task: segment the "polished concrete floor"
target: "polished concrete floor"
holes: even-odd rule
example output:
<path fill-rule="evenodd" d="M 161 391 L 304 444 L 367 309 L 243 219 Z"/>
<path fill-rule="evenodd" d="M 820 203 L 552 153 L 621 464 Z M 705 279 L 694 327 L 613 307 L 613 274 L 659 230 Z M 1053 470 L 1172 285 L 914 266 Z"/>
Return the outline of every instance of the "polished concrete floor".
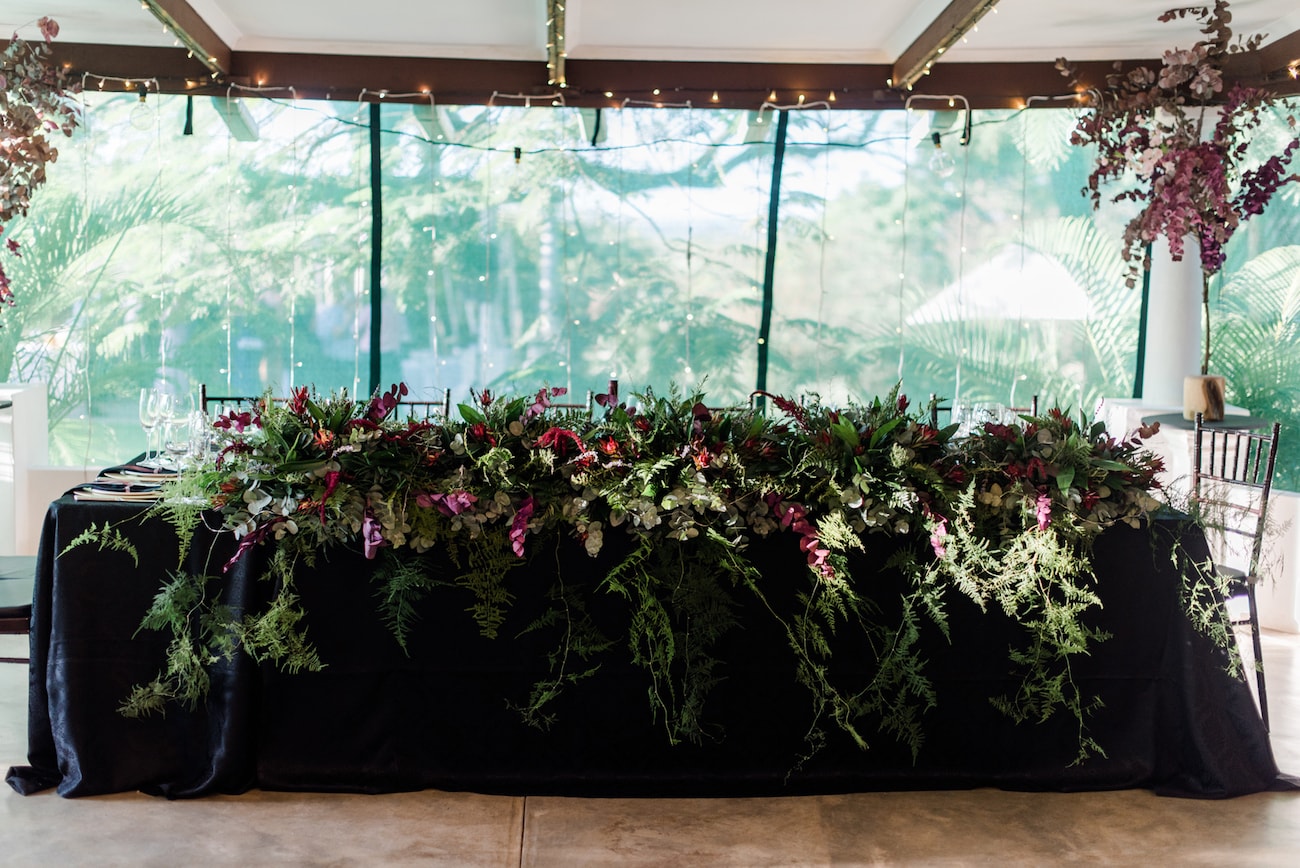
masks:
<path fill-rule="evenodd" d="M 624 799 L 519 798 L 436 792 L 375 796 L 250 792 L 245 795 L 176 802 L 135 794 L 69 800 L 48 792 L 22 798 L 5 787 L 0 795 L 0 865 L 172 866 L 177 865 L 718 866 L 913 865 L 1040 865 L 1070 863 L 1137 865 L 1300 865 L 1300 793 L 1264 793 L 1221 802 L 1161 798 L 1143 790 L 1076 794 L 1032 794 L 997 791 L 905 792 L 761 799 Z M 1276 758 L 1282 770 L 1300 774 L 1300 636 L 1269 634 L 1265 646 Z M 0 663 L 0 769 L 25 761 L 25 667 Z M 24 645 L 21 637 L 0 637 L 0 656 Z"/>

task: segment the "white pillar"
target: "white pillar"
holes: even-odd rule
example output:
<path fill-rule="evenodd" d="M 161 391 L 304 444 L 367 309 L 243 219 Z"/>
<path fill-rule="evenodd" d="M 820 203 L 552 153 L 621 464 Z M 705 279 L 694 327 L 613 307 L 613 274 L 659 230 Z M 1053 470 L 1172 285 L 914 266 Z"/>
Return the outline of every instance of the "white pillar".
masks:
<path fill-rule="evenodd" d="M 1147 405 L 1183 406 L 1183 377 L 1199 374 L 1202 348 L 1201 317 L 1202 276 L 1198 243 L 1191 237 L 1184 239 L 1184 253 L 1181 261 L 1173 262 L 1167 240 L 1161 238 L 1152 245 L 1142 398 Z"/>
<path fill-rule="evenodd" d="M 0 382 L 0 399 L 12 400 L 12 408 L 0 410 L 0 554 L 35 554 L 44 517 L 44 509 L 30 510 L 30 467 L 48 463 L 47 387 L 44 383 L 9 384 Z"/>

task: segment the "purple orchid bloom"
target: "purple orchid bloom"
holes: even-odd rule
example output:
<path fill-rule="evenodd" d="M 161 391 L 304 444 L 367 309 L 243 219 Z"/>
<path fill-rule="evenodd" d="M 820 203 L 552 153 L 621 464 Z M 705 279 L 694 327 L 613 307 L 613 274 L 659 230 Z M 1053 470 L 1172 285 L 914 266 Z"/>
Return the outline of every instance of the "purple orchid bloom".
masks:
<path fill-rule="evenodd" d="M 362 537 L 364 549 L 364 554 L 367 559 L 374 559 L 378 550 L 390 543 L 382 537 L 382 526 L 367 509 L 362 524 Z"/>

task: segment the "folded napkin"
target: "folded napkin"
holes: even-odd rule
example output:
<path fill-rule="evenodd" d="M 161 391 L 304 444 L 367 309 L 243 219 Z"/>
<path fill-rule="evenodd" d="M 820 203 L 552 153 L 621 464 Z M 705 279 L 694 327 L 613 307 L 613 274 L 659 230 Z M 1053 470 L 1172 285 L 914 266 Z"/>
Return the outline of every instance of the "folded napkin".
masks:
<path fill-rule="evenodd" d="M 100 473 L 99 480 L 135 484 L 157 484 L 174 479 L 177 475 L 175 471 L 134 469 L 128 466 L 123 468 L 111 468 Z"/>
<path fill-rule="evenodd" d="M 116 474 L 112 476 L 102 474 L 98 479 L 76 487 L 72 491 L 74 499 L 79 500 L 135 502 L 136 501 L 155 501 L 163 495 L 159 478 L 126 475 L 125 479 Z"/>
<path fill-rule="evenodd" d="M 121 502 L 153 502 L 162 497 L 162 492 L 157 490 L 150 491 L 140 490 L 125 492 L 111 492 L 98 490 L 88 487 L 84 487 L 73 490 L 73 498 L 78 501 Z"/>

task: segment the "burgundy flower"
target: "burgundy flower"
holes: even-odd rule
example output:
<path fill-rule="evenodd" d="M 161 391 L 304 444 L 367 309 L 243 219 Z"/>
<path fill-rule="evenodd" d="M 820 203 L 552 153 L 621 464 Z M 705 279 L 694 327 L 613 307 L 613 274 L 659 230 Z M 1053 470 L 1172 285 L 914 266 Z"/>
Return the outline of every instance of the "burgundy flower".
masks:
<path fill-rule="evenodd" d="M 236 431 L 241 433 L 253 424 L 254 417 L 250 411 L 232 411 L 219 415 L 212 423 L 214 428 L 228 430 L 232 428 Z"/>
<path fill-rule="evenodd" d="M 1009 442 L 1014 442 L 1020 437 L 1020 429 L 1016 426 L 1007 425 L 991 423 L 985 423 L 984 428 L 987 433 L 1002 440 Z"/>
<path fill-rule="evenodd" d="M 289 403 L 289 409 L 296 415 L 302 416 L 306 411 L 308 399 L 309 388 L 305 386 L 291 390 L 291 397 Z"/>
<path fill-rule="evenodd" d="M 337 488 L 342 474 L 337 471 L 331 471 L 326 474 L 325 478 L 326 488 L 320 499 L 319 508 L 319 518 L 323 527 L 326 523 L 326 503 Z"/>
<path fill-rule="evenodd" d="M 472 424 L 467 430 L 467 434 L 473 439 L 484 442 L 491 446 L 497 445 L 497 440 L 485 423 L 481 422 Z"/>
<path fill-rule="evenodd" d="M 367 420 L 376 423 L 380 422 L 390 414 L 400 403 L 400 399 L 409 394 L 409 390 L 405 383 L 392 384 L 388 392 L 377 394 L 369 404 L 365 415 Z"/>
<path fill-rule="evenodd" d="M 538 448 L 549 448 L 562 458 L 566 455 L 570 447 L 574 447 L 578 453 L 585 452 L 586 448 L 579 436 L 571 430 L 551 426 L 536 442 Z"/>

